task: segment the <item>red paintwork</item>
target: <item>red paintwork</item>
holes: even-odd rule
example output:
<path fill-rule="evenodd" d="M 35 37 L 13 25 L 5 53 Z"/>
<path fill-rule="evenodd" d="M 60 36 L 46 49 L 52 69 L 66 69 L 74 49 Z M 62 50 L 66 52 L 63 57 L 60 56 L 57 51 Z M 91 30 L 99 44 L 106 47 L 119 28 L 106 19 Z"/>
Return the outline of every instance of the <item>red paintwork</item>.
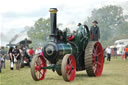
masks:
<path fill-rule="evenodd" d="M 102 73 L 104 62 L 103 49 L 100 43 L 98 42 L 97 41 L 94 47 L 92 57 L 93 69 L 95 73 L 95 76 L 100 76 Z"/>
<path fill-rule="evenodd" d="M 94 37 L 93 34 L 90 33 L 90 40 L 93 40 Z"/>
<path fill-rule="evenodd" d="M 73 81 L 75 79 L 76 71 L 76 63 L 75 59 L 73 55 L 70 55 L 68 59 L 67 60 L 66 73 L 69 81 Z M 73 66 L 73 70 L 72 68 Z"/>
<path fill-rule="evenodd" d="M 28 55 L 34 55 L 35 53 L 36 52 L 32 49 L 29 49 L 28 53 L 30 54 Z"/>
<path fill-rule="evenodd" d="M 38 80 L 42 80 L 46 77 L 45 76 L 47 70 L 45 69 L 41 69 L 41 67 L 47 67 L 46 60 L 43 56 L 40 55 L 40 56 L 35 64 L 35 71 L 36 77 L 37 75 Z M 38 74 L 36 74 L 36 73 L 37 73 Z"/>
<path fill-rule="evenodd" d="M 69 41 L 70 41 L 74 39 L 75 37 L 76 36 L 72 35 L 67 38 Z"/>
<path fill-rule="evenodd" d="M 125 53 L 122 55 L 122 59 L 125 59 Z"/>
<path fill-rule="evenodd" d="M 41 52 L 40 55 L 43 56 L 44 56 L 43 52 Z"/>

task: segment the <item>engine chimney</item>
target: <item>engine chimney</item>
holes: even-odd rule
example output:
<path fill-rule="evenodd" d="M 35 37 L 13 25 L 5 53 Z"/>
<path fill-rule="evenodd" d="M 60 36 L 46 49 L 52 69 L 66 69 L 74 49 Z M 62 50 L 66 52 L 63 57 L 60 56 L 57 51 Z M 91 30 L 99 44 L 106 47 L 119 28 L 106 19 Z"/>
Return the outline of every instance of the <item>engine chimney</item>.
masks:
<path fill-rule="evenodd" d="M 57 25 L 57 15 L 56 17 L 57 13 L 57 8 L 50 8 L 49 13 L 50 11 L 50 18 L 51 30 L 51 36 L 50 34 L 51 38 L 55 38 L 56 37 Z"/>

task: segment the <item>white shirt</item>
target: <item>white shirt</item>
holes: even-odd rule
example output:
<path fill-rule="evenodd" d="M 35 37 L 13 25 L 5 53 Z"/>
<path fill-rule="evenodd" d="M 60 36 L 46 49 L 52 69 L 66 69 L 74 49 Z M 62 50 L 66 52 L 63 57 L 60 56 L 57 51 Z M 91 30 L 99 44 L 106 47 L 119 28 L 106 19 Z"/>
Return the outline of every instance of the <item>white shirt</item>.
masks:
<path fill-rule="evenodd" d="M 35 54 L 37 54 L 41 52 L 41 49 L 36 49 Z"/>
<path fill-rule="evenodd" d="M 107 48 L 106 51 L 108 54 L 111 54 L 111 48 Z"/>

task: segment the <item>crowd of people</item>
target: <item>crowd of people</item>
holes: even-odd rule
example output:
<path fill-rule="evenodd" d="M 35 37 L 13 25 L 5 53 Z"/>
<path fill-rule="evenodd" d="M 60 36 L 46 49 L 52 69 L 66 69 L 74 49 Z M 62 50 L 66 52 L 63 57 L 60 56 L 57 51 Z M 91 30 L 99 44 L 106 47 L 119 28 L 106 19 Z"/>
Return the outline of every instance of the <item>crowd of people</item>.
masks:
<path fill-rule="evenodd" d="M 3 46 L 1 47 L 0 48 L 0 71 L 1 73 L 2 69 L 5 69 L 6 65 L 6 61 L 5 63 L 6 59 L 9 59 L 10 61 L 10 69 L 13 70 L 14 68 L 14 63 L 16 65 L 16 69 L 19 70 L 21 67 L 21 63 L 22 61 L 20 60 L 25 60 L 22 58 L 27 57 L 30 63 L 32 60 L 33 55 L 35 54 L 39 54 L 41 52 L 41 48 L 39 47 L 34 50 L 31 46 L 31 48 L 26 47 L 28 46 L 22 47 L 22 48 L 17 46 L 13 47 L 8 48 L 10 49 L 6 48 L 6 50 Z"/>
<path fill-rule="evenodd" d="M 107 56 L 107 61 L 111 61 L 111 56 L 114 56 L 114 57 L 116 60 L 118 55 L 117 54 L 117 48 L 116 47 L 112 48 L 109 47 L 111 46 L 107 47 L 108 48 L 104 49 L 104 60 Z M 122 50 L 122 54 L 121 55 L 123 60 L 128 60 L 128 46 L 125 46 L 124 50 L 123 48 Z M 114 52 L 114 54 L 112 55 L 112 49 Z"/>

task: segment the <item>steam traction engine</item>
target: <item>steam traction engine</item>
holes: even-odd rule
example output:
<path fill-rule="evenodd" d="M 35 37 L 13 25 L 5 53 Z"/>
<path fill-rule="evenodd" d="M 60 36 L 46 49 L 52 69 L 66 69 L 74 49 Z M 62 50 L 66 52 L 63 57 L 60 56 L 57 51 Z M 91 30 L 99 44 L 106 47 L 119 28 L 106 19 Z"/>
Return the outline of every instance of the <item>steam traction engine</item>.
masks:
<path fill-rule="evenodd" d="M 41 53 L 37 55 L 35 55 L 32 61 L 31 68 L 31 70 L 32 78 L 37 81 L 42 80 L 44 79 L 46 72 L 47 69 L 52 69 L 52 70 L 57 72 L 57 74 L 61 76 L 62 75 L 64 80 L 67 81 L 71 81 L 75 79 L 76 71 L 79 71 L 86 70 L 88 76 L 92 76 L 96 77 L 101 75 L 102 73 L 104 61 L 103 54 L 103 50 L 101 45 L 100 42 L 96 41 L 91 41 L 89 37 L 89 31 L 87 26 L 85 25 L 80 27 L 79 29 L 84 29 L 84 36 L 82 33 L 83 31 L 79 31 L 75 34 L 68 37 L 67 36 L 67 31 L 63 32 L 58 29 L 57 26 L 56 16 L 57 10 L 56 8 L 51 8 L 50 10 L 51 28 L 50 40 L 43 48 Z M 47 60 L 52 64 L 49 66 L 47 66 L 46 61 Z"/>

